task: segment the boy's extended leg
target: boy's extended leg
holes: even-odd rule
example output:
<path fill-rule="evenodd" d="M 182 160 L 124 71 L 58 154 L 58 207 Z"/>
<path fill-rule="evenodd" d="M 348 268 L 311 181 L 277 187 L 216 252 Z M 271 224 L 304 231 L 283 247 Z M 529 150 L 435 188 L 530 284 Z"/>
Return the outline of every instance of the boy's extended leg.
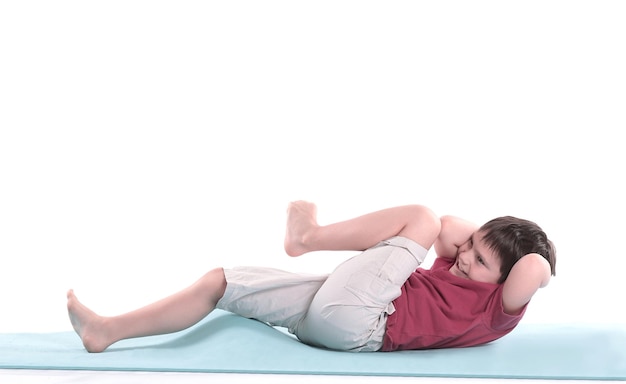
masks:
<path fill-rule="evenodd" d="M 223 269 L 219 268 L 207 273 L 192 285 L 172 295 L 141 308 L 121 315 L 110 317 L 99 316 L 81 303 L 71 289 L 68 293 L 68 300 L 67 304 L 69 317 L 75 330 L 80 337 L 87 351 L 92 352 L 101 352 L 114 343 L 123 339 L 176 332 L 187 328 L 195 324 L 209 314 L 214 308 L 219 299 L 223 296 L 226 285 Z"/>

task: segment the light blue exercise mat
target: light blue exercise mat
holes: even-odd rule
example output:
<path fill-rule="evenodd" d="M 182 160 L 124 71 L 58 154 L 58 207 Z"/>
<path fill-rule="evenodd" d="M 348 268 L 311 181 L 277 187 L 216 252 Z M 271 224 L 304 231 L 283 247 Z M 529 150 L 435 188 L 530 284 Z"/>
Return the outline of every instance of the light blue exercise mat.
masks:
<path fill-rule="evenodd" d="M 216 310 L 202 322 L 185 331 L 168 335 L 128 340 L 116 343 L 103 353 L 91 354 L 86 352 L 76 334 L 72 332 L 50 333 L 22 333 L 0 334 L 0 369 L 19 369 L 153 371 L 338 375 L 414 376 L 431 377 L 601 380 L 626 380 L 626 325 L 589 325 L 521 324 L 512 333 L 497 341 L 480 347 L 437 350 L 393 352 L 357 353 L 330 351 L 307 346 L 288 334 L 259 322 Z"/>

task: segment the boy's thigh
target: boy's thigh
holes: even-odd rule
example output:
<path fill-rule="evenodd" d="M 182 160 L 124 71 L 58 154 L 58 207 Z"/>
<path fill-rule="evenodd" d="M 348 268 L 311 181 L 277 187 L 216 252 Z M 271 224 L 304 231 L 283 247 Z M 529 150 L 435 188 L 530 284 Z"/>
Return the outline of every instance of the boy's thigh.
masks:
<path fill-rule="evenodd" d="M 227 286 L 224 294 L 217 304 L 217 308 L 229 311 L 245 317 L 252 318 L 277 326 L 287 327 L 292 332 L 307 312 L 311 302 L 319 289 L 327 278 L 327 275 L 318 275 L 298 274 L 271 268 L 257 267 L 238 267 L 224 270 Z"/>
<path fill-rule="evenodd" d="M 427 250 L 411 240 L 399 237 L 390 239 L 344 262 L 331 274 L 315 296 L 305 318 L 296 333 L 299 337 L 309 343 L 330 348 L 355 351 L 364 350 L 378 350 L 382 345 L 387 316 L 394 311 L 392 301 L 401 295 L 401 287 L 424 259 Z"/>

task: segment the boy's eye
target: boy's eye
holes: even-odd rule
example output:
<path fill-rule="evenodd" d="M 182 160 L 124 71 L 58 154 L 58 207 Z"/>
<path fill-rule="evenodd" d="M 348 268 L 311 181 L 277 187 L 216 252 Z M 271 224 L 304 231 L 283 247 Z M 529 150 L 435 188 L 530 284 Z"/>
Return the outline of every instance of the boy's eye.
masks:
<path fill-rule="evenodd" d="M 479 263 L 483 265 L 485 264 L 483 259 L 481 259 L 483 258 L 479 256 L 478 259 L 477 257 Z"/>

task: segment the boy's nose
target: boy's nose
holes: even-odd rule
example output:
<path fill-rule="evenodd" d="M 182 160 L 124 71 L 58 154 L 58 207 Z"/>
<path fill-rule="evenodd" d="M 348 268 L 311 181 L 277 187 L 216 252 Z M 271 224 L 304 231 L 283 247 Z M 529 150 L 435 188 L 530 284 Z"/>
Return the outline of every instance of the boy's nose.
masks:
<path fill-rule="evenodd" d="M 458 257 L 460 265 L 464 267 L 468 265 L 467 262 L 467 253 L 465 252 L 461 252 Z"/>

